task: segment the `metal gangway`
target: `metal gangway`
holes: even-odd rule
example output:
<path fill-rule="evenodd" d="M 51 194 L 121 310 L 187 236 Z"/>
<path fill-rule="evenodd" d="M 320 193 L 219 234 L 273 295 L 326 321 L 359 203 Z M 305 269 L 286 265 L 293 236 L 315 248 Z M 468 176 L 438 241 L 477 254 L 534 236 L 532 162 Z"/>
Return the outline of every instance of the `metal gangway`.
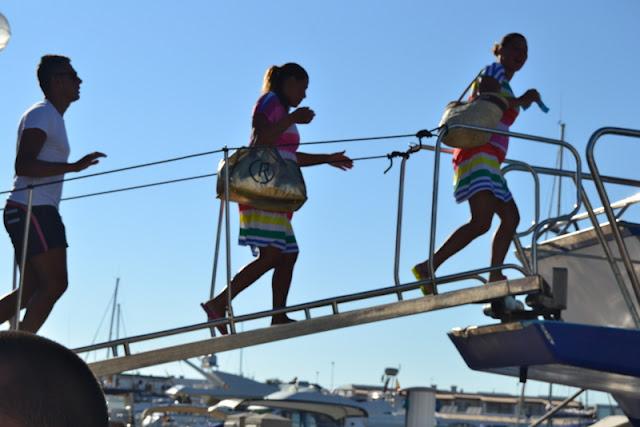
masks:
<path fill-rule="evenodd" d="M 530 294 L 539 295 L 538 303 L 531 310 L 504 313 L 503 321 L 524 318 L 559 318 L 563 303 L 554 299 L 552 287 L 539 276 L 536 247 L 542 235 L 557 225 L 571 220 L 579 211 L 582 201 L 582 181 L 581 159 L 574 147 L 565 141 L 532 135 L 459 125 L 468 128 L 490 133 L 499 133 L 520 140 L 556 146 L 568 151 L 575 160 L 575 170 L 559 170 L 529 165 L 521 161 L 506 159 L 503 172 L 519 171 L 531 174 L 534 184 L 534 219 L 527 229 L 516 233 L 513 240 L 517 251 L 523 261 L 523 265 L 512 264 L 471 270 L 443 276 L 432 275 L 433 279 L 403 283 L 399 280 L 399 268 L 403 212 L 405 171 L 409 157 L 428 150 L 434 154 L 429 253 L 429 259 L 433 259 L 437 223 L 440 164 L 442 153 L 451 154 L 452 150 L 442 147 L 442 138 L 447 129 L 440 129 L 434 146 L 423 143 L 424 139 L 433 136 L 433 131 L 421 131 L 416 134 L 418 142 L 404 152 L 394 152 L 382 157 L 390 159 L 401 158 L 398 193 L 398 201 L 393 284 L 386 287 L 289 306 L 278 310 L 269 310 L 235 316 L 231 304 L 226 318 L 103 342 L 74 349 L 77 353 L 82 354 L 102 349 L 110 350 L 113 357 L 88 364 L 97 376 L 108 375 L 174 361 L 347 327 L 475 303 L 482 303 L 510 296 Z M 539 177 L 542 173 L 571 177 L 576 186 L 576 201 L 571 212 L 540 220 L 540 188 Z M 222 230 L 226 241 L 226 268 L 227 284 L 231 279 L 231 269 L 229 203 L 226 197 L 220 203 L 211 291 L 213 296 Z M 194 331 L 211 330 L 221 324 L 227 325 L 231 334 L 169 346 L 160 346 L 152 350 L 136 351 L 136 346 L 147 346 L 155 340 L 167 337 L 185 336 Z M 305 319 L 292 323 L 238 332 L 237 325 L 251 320 L 270 317 L 276 314 L 302 312 Z M 434 295 L 407 299 L 407 294 L 426 284 L 444 285 L 464 280 L 478 281 L 478 285 L 445 292 L 435 291 Z M 492 283 L 487 287 L 487 281 L 482 275 L 499 268 L 514 271 L 523 277 Z M 342 309 L 349 302 L 369 302 L 382 296 L 390 296 L 396 300 L 385 304 L 373 303 L 369 307 L 347 310 Z M 311 310 L 320 308 L 330 309 L 331 314 L 314 317 Z M 531 256 L 526 256 L 522 239 L 530 237 Z M 226 160 L 230 149 L 226 147 L 221 150 Z M 225 191 L 228 195 L 228 177 L 225 177 Z"/>

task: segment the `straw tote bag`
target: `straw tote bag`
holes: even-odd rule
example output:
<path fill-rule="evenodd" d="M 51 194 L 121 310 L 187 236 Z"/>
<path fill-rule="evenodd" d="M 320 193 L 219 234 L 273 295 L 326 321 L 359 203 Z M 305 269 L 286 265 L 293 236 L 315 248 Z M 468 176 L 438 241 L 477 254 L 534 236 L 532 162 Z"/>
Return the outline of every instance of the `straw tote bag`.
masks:
<path fill-rule="evenodd" d="M 504 112 L 508 107 L 508 101 L 498 93 L 492 92 L 480 94 L 470 102 L 461 101 L 481 73 L 479 73 L 471 82 L 464 91 L 457 101 L 452 101 L 447 105 L 440 121 L 439 126 L 447 125 L 447 128 L 442 140 L 446 145 L 456 148 L 471 148 L 483 145 L 489 141 L 491 134 L 486 132 L 478 131 L 470 129 L 460 128 L 449 129 L 450 126 L 457 124 L 470 125 L 487 128 L 496 128 L 500 121 Z"/>
<path fill-rule="evenodd" d="M 229 200 L 267 211 L 286 212 L 296 211 L 304 204 L 307 199 L 306 185 L 299 167 L 294 160 L 284 159 L 275 147 L 266 145 L 252 145 L 251 147 L 239 149 L 228 158 L 228 165 L 222 159 L 219 164 L 217 176 L 217 194 L 219 199 L 224 199 L 225 170 L 228 166 L 229 173 Z"/>

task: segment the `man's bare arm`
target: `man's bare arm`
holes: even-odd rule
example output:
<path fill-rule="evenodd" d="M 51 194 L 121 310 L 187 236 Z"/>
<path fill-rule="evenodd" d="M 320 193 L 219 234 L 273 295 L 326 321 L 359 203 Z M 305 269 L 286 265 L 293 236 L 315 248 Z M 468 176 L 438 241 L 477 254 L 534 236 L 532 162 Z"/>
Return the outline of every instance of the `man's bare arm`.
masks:
<path fill-rule="evenodd" d="M 78 172 L 98 163 L 100 157 L 106 157 L 104 153 L 96 152 L 92 153 L 85 156 L 76 162 L 72 163 L 62 163 L 50 162 L 39 160 L 37 158 L 46 140 L 47 136 L 43 130 L 36 128 L 30 128 L 23 131 L 20 141 L 18 152 L 15 163 L 15 173 L 20 176 L 39 177 L 46 177 L 60 175 L 70 172 Z"/>

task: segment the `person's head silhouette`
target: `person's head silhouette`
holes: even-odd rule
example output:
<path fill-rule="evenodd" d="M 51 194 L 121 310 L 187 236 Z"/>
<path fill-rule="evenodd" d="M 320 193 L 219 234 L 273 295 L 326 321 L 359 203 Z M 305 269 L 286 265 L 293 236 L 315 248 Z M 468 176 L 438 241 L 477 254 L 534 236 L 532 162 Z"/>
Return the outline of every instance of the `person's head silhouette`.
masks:
<path fill-rule="evenodd" d="M 108 413 L 105 399 L 100 385 L 86 364 L 72 351 L 50 340 L 26 332 L 0 332 L 0 425 L 7 427 L 108 427 Z"/>

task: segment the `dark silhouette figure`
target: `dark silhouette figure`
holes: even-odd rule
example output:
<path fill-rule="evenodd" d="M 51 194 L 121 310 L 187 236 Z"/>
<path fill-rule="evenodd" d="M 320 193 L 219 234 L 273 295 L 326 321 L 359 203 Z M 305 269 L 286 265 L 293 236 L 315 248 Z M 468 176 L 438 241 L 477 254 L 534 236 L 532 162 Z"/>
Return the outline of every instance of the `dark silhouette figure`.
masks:
<path fill-rule="evenodd" d="M 108 427 L 108 415 L 106 402 L 100 385 L 86 364 L 72 351 L 50 340 L 25 332 L 0 332 L 0 425 L 6 427 Z"/>

